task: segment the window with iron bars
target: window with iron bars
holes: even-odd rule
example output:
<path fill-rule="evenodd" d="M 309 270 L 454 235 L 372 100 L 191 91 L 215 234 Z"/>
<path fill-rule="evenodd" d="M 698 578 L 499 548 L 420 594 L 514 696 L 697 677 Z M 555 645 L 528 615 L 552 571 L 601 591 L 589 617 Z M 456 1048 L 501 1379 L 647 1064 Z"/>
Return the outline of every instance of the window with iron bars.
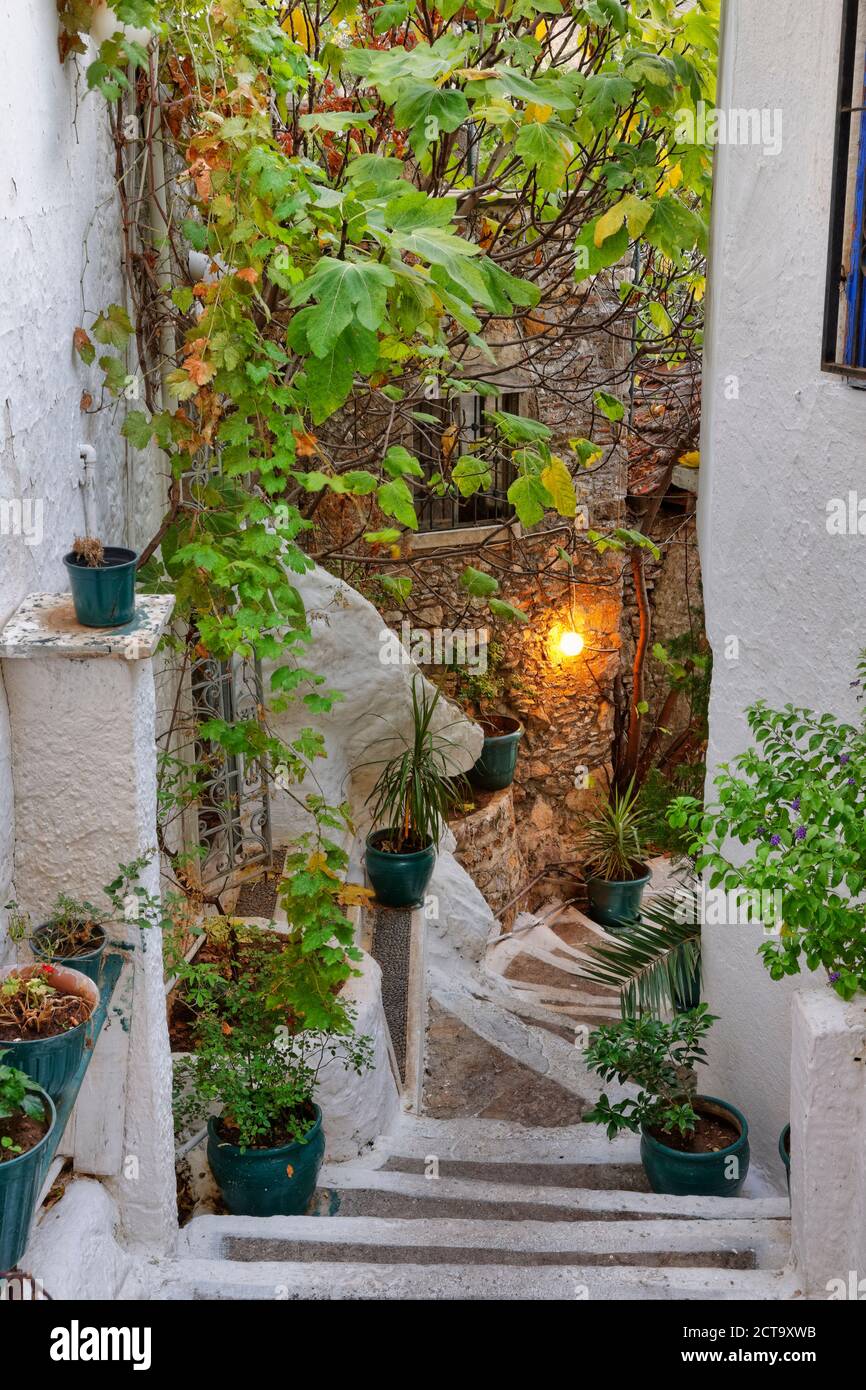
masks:
<path fill-rule="evenodd" d="M 823 369 L 838 372 L 866 383 L 866 183 L 866 3 L 862 0 L 844 0 L 837 100 L 823 351 Z"/>
<path fill-rule="evenodd" d="M 506 493 L 516 477 L 509 448 L 498 442 L 487 412 L 501 411 L 516 415 L 524 414 L 525 391 L 511 388 L 495 397 L 464 393 L 452 398 L 423 403 L 423 413 L 434 419 L 415 422 L 414 451 L 428 479 L 440 475 L 448 479 L 451 467 L 462 456 L 469 454 L 483 458 L 492 478 L 489 488 L 462 498 L 454 487 L 443 498 L 431 494 L 418 502 L 419 531 L 426 532 L 492 524 L 513 519 L 513 510 Z"/>

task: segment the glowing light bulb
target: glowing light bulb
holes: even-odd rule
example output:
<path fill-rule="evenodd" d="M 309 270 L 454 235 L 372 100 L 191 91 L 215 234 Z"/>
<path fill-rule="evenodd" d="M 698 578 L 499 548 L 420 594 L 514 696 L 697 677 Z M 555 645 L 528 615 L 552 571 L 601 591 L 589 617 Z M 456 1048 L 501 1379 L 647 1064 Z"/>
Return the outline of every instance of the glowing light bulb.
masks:
<path fill-rule="evenodd" d="M 558 644 L 559 652 L 563 657 L 570 658 L 579 656 L 584 649 L 585 644 L 584 639 L 579 633 L 571 630 L 564 630 L 559 637 Z"/>

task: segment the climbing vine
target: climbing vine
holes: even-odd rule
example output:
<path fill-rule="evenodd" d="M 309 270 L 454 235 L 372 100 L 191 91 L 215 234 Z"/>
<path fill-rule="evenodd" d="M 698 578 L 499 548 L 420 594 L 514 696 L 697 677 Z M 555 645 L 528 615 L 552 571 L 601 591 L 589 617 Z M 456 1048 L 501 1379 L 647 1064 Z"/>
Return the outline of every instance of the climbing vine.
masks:
<path fill-rule="evenodd" d="M 465 393 L 497 395 L 489 336 L 507 324 L 526 361 L 571 410 L 577 400 L 619 442 L 637 362 L 680 363 L 698 350 L 710 161 L 708 149 L 683 138 L 682 115 L 713 95 L 718 1 L 599 0 L 583 5 L 551 0 L 394 0 L 283 5 L 275 0 L 113 0 L 59 0 L 61 60 L 83 59 L 87 86 L 108 103 L 122 209 L 128 305 L 110 305 L 75 332 L 75 346 L 85 366 L 100 371 L 101 406 L 121 401 L 122 433 L 166 478 L 164 517 L 143 551 L 140 580 L 150 588 L 171 588 L 187 632 L 184 655 L 271 661 L 271 708 L 299 699 L 315 718 L 338 698 L 302 660 L 310 631 L 293 576 L 311 568 L 308 539 L 323 505 L 339 505 L 352 520 L 351 552 L 359 565 L 385 560 L 403 597 L 412 585 L 403 565 L 424 496 L 470 495 L 490 485 L 485 445 L 458 457 L 444 449 L 442 470 L 429 474 L 408 446 L 413 426 L 430 421 L 429 402 Z M 287 747 L 259 720 L 209 721 L 198 733 L 236 755 L 269 761 L 313 818 L 310 839 L 292 851 L 282 891 L 303 952 L 333 985 L 349 971 L 351 931 L 343 913 L 345 856 L 337 842 L 348 813 L 301 789 L 325 745 L 312 726 Z M 570 441 L 567 457 L 554 452 L 550 427 L 498 411 L 491 415 L 492 430 L 515 464 L 509 499 L 524 526 L 576 514 L 574 474 L 606 466 L 612 449 L 587 437 Z M 607 275 L 617 299 L 600 330 L 634 343 L 629 372 L 602 391 L 576 366 L 586 293 Z M 490 602 L 497 621 L 521 620 L 489 573 L 469 567 L 466 591 Z M 650 543 L 637 532 L 614 531 L 580 538 L 589 547 L 632 551 Z M 197 773 L 174 762 L 168 778 L 174 801 L 195 800 Z M 328 1010 L 318 975 L 292 1003 L 299 1014 Z M 671 457 L 693 444 L 690 422 L 672 420 Z M 643 250 L 630 276 L 617 271 L 638 241 Z"/>

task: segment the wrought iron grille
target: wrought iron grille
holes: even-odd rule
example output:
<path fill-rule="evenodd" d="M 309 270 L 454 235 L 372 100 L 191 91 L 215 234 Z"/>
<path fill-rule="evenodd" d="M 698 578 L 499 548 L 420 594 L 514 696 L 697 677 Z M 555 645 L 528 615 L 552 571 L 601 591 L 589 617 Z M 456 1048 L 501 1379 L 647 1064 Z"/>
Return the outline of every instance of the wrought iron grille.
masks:
<path fill-rule="evenodd" d="M 233 755 L 211 742 L 198 739 L 195 758 L 204 767 L 198 813 L 200 843 L 204 849 L 201 872 L 204 885 L 220 880 L 229 880 L 256 867 L 271 868 L 273 859 L 267 767 L 262 760 Z M 237 658 L 230 663 L 207 658 L 196 661 L 192 671 L 191 689 L 196 724 L 215 718 L 230 722 L 258 717 L 264 700 L 261 663 Z"/>

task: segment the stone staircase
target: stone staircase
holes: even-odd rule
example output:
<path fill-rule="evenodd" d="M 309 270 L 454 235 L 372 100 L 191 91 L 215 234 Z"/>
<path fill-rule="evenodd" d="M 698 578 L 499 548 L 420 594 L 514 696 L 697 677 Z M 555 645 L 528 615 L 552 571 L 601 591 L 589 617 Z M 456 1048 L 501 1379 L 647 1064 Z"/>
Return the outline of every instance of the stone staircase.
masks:
<path fill-rule="evenodd" d="M 636 1140 L 626 1136 L 610 1144 L 601 1132 L 586 1126 L 540 1129 L 477 1119 L 440 1120 L 406 1115 L 359 1160 L 323 1168 L 313 1216 L 267 1218 L 198 1216 L 182 1232 L 178 1259 L 165 1271 L 161 1297 L 189 1299 L 713 1299 L 779 1300 L 796 1296 L 796 1282 L 785 1269 L 789 1246 L 788 1202 L 783 1198 L 721 1199 L 660 1197 L 648 1191 Z"/>

